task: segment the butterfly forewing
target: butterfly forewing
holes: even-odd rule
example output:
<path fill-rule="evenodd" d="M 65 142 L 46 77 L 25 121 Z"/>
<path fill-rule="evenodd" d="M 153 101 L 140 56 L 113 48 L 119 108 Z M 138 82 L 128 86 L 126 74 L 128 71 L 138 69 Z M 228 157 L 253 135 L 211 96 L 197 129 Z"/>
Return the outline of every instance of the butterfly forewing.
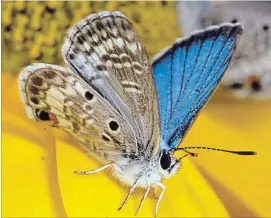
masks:
<path fill-rule="evenodd" d="M 201 108 L 203 107 L 218 84 L 229 64 L 238 39 L 243 30 L 240 24 L 226 24 L 219 26 L 214 26 L 208 29 L 194 33 L 191 37 L 178 40 L 174 45 L 163 52 L 154 59 L 153 65 L 155 76 L 155 80 L 158 93 L 162 130 L 162 134 L 163 144 L 171 148 L 177 146 L 183 138 Z"/>
<path fill-rule="evenodd" d="M 91 87 L 83 80 L 66 69 L 59 66 L 46 64 L 36 64 L 26 67 L 21 73 L 20 78 L 20 87 L 21 97 L 25 104 L 28 116 L 32 119 L 46 123 L 65 130 L 77 138 L 84 146 L 89 151 L 95 154 L 106 162 L 113 161 L 117 162 L 125 156 L 137 154 L 136 143 L 134 135 L 132 130 L 128 124 L 116 110 L 112 107 Z"/>
<path fill-rule="evenodd" d="M 62 50 L 63 57 L 67 63 L 74 71 L 100 94 L 117 111 L 125 118 L 130 125 L 136 137 L 138 150 L 147 154 L 154 154 L 158 147 L 160 135 L 160 129 L 158 106 L 152 71 L 146 51 L 144 47 L 141 43 L 132 25 L 126 17 L 121 12 L 102 12 L 100 13 L 91 15 L 84 20 L 78 23 L 75 27 L 71 28 Z"/>

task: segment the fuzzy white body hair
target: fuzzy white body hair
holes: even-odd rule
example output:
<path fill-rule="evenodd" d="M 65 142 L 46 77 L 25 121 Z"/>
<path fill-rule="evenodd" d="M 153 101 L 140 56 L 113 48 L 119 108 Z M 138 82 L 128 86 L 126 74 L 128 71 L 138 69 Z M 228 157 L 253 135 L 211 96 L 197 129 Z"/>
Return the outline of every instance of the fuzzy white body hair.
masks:
<path fill-rule="evenodd" d="M 129 186 L 133 186 L 137 181 L 137 187 L 146 188 L 147 188 L 160 182 L 163 178 L 167 178 L 176 173 L 176 172 L 180 165 L 179 162 L 173 169 L 170 173 L 162 169 L 160 163 L 161 149 L 155 156 L 150 159 L 145 157 L 139 160 L 133 161 L 123 161 L 125 160 L 120 161 L 116 161 L 116 165 L 112 168 L 113 170 L 113 175 L 119 180 L 125 184 Z M 174 159 L 175 160 L 176 159 L 172 157 L 172 159 Z"/>
<path fill-rule="evenodd" d="M 131 164 L 127 164 L 122 170 L 114 167 L 113 170 L 114 174 L 116 177 L 118 179 L 129 186 L 133 186 L 137 179 L 139 179 L 137 187 L 147 188 L 149 185 L 154 184 L 161 181 L 162 177 L 161 178 L 161 173 L 159 173 L 159 167 L 157 164 L 158 158 L 154 158 L 149 161 L 150 162 L 144 161 L 137 161 Z"/>

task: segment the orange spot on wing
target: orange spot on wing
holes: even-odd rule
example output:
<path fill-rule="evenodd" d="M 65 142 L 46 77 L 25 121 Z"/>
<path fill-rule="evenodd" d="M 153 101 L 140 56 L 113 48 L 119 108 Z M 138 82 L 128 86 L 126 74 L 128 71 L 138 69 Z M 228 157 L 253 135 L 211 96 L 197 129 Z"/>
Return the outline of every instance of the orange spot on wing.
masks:
<path fill-rule="evenodd" d="M 49 112 L 49 118 L 51 122 L 56 123 L 57 121 L 57 119 L 55 115 L 54 114 Z"/>

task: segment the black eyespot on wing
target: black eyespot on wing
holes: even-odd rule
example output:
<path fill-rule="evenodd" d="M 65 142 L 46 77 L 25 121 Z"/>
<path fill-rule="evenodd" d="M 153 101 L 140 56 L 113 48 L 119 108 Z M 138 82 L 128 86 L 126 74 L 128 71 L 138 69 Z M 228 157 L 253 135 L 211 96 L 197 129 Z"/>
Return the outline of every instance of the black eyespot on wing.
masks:
<path fill-rule="evenodd" d="M 36 112 L 37 117 L 41 120 L 44 121 L 50 121 L 51 120 L 50 117 L 49 113 L 46 111 L 41 110 L 37 109 Z"/>
<path fill-rule="evenodd" d="M 115 121 L 110 121 L 109 124 L 110 129 L 113 131 L 117 131 L 119 127 L 119 124 Z"/>
<path fill-rule="evenodd" d="M 85 94 L 85 98 L 90 101 L 91 100 L 93 99 L 94 95 L 89 92 L 90 91 L 86 91 Z"/>
<path fill-rule="evenodd" d="M 165 152 L 164 151 L 160 159 L 160 164 L 162 169 L 165 170 L 169 169 L 169 168 L 171 164 L 171 157 L 169 153 Z"/>
<path fill-rule="evenodd" d="M 35 110 L 35 111 L 37 118 L 41 121 L 50 121 L 52 125 L 54 125 L 58 122 L 57 118 L 53 113 L 46 111 L 38 109 Z"/>

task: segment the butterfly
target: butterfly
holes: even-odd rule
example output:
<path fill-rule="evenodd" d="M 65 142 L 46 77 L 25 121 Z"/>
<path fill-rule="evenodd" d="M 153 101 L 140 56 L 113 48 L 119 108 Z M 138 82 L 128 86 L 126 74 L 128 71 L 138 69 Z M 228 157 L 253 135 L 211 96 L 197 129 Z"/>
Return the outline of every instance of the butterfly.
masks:
<path fill-rule="evenodd" d="M 228 90 L 236 96 L 243 98 L 250 97 L 257 99 L 271 99 L 271 66 L 270 62 L 271 54 L 271 37 L 270 33 L 271 21 L 270 17 L 271 7 L 271 2 L 225 2 L 205 1 L 191 2 L 185 1 L 177 3 L 177 9 L 179 12 L 179 20 L 184 34 L 187 34 L 191 31 L 211 25 L 217 25 L 224 22 L 230 22 L 234 23 L 239 22 L 244 26 L 244 34 L 243 34 L 233 59 L 231 66 L 222 81 L 222 85 Z"/>
<path fill-rule="evenodd" d="M 198 113 L 218 84 L 228 66 L 238 39 L 243 32 L 241 24 L 226 24 L 211 27 L 195 33 L 191 36 L 177 40 L 174 44 L 156 57 L 151 65 L 146 50 L 140 40 L 131 22 L 120 12 L 110 12 L 106 11 L 90 15 L 70 29 L 62 49 L 62 55 L 68 67 L 63 67 L 50 64 L 39 63 L 28 66 L 21 72 L 19 80 L 19 89 L 28 115 L 31 119 L 48 124 L 66 131 L 76 138 L 89 153 L 93 157 L 98 159 L 103 165 L 97 169 L 84 172 L 76 171 L 76 173 L 85 175 L 99 172 L 110 167 L 118 179 L 131 187 L 129 193 L 119 209 L 123 207 L 136 187 L 142 187 L 146 189 L 137 211 L 153 186 L 159 186 L 162 190 L 156 205 L 155 213 L 157 214 L 159 204 L 165 191 L 165 186 L 161 183 L 162 179 L 167 178 L 176 173 L 181 164 L 181 158 L 174 157 L 174 151 L 183 150 L 192 155 L 188 150 L 194 147 L 177 148 Z M 238 154 L 253 154 L 250 152 L 225 151 Z"/>

